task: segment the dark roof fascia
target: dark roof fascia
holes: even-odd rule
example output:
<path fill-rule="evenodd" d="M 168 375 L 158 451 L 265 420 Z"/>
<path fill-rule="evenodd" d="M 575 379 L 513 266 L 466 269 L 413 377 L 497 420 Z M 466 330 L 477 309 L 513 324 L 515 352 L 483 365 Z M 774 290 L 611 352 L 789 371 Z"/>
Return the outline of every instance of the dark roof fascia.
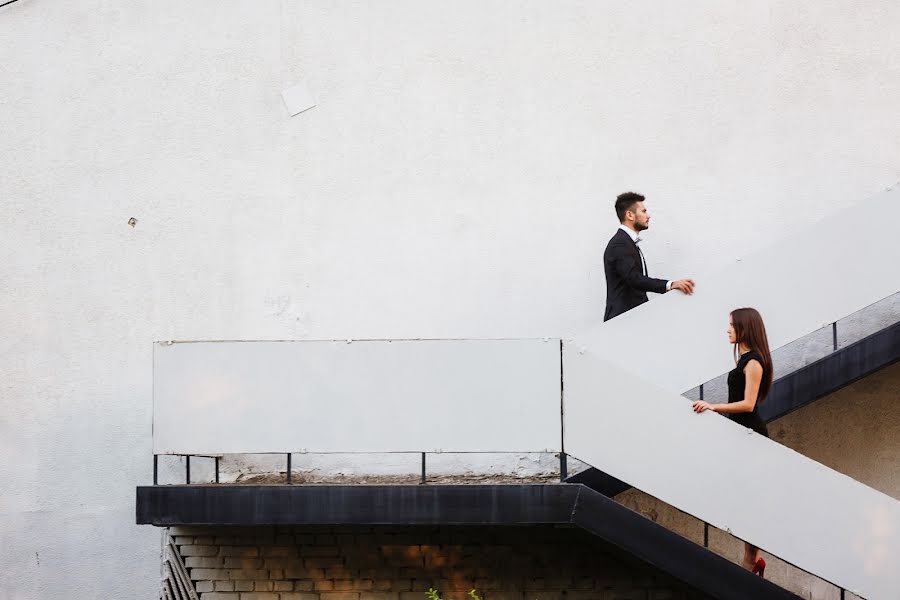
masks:
<path fill-rule="evenodd" d="M 325 524 L 344 525 L 397 524 L 410 525 L 571 523 L 571 509 L 578 491 L 574 486 L 554 485 L 289 485 L 208 484 L 204 485 L 137 486 L 136 524 L 150 524 L 159 526 L 196 525 L 282 525 Z"/>
<path fill-rule="evenodd" d="M 581 489 L 573 517 L 574 524 L 689 585 L 715 598 L 741 600 L 764 599 L 798 599 L 799 597 L 769 581 L 752 574 L 747 570 L 702 546 L 691 541 L 640 514 L 585 486 L 579 485 Z"/>
<path fill-rule="evenodd" d="M 632 488 L 632 486 L 602 471 L 593 467 L 589 467 L 567 478 L 565 483 L 582 484 L 602 494 L 611 498 Z"/>

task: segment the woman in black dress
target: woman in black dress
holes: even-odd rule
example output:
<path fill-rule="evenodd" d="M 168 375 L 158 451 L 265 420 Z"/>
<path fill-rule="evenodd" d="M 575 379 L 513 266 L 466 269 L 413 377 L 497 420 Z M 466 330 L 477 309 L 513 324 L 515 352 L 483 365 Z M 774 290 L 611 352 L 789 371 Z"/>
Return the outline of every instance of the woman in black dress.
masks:
<path fill-rule="evenodd" d="M 728 373 L 728 404 L 710 404 L 704 401 L 695 401 L 692 409 L 699 414 L 707 410 L 726 414 L 730 419 L 768 438 L 767 426 L 758 413 L 758 405 L 765 399 L 771 388 L 773 377 L 772 361 L 764 323 L 758 311 L 752 308 L 740 308 L 731 312 L 729 317 L 728 338 L 733 345 L 736 368 Z M 743 566 L 762 577 L 765 569 L 765 561 L 759 555 L 759 548 L 745 542 Z"/>

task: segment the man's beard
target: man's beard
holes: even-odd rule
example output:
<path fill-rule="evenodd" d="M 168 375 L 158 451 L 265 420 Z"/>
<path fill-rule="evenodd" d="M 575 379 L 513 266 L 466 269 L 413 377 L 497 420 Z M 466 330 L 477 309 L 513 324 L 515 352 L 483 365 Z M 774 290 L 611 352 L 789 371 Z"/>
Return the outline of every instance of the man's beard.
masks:
<path fill-rule="evenodd" d="M 642 223 L 635 222 L 635 230 L 639 232 L 647 230 L 649 228 L 649 224 L 648 222 Z"/>

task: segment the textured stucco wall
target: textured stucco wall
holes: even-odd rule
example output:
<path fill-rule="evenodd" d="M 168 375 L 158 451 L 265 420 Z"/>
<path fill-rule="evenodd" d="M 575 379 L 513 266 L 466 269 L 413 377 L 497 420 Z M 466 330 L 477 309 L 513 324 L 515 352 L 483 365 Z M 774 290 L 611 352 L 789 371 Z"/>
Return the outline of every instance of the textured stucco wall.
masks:
<path fill-rule="evenodd" d="M 21 0 L 0 10 L 0 322 L 0 596 L 11 599 L 134 598 L 153 596 L 157 588 L 159 531 L 133 526 L 133 486 L 150 481 L 150 341 L 160 339 L 251 339 L 565 336 L 602 317 L 602 250 L 615 225 L 609 205 L 614 194 L 631 187 L 648 194 L 654 219 L 645 247 L 652 272 L 677 277 L 720 265 L 806 221 L 877 192 L 900 178 L 900 131 L 895 100 L 900 94 L 897 2 L 702 2 L 665 6 L 657 2 L 607 3 L 272 2 L 229 3 L 134 0 L 127 2 Z M 288 118 L 279 93 L 302 78 L 308 82 L 320 105 L 296 117 Z M 877 223 L 877 215 L 864 215 L 853 233 Z"/>
<path fill-rule="evenodd" d="M 788 415 L 770 424 L 770 433 L 774 439 L 787 446 L 892 497 L 900 499 L 900 412 L 897 407 L 900 400 L 900 362 L 857 382 L 809 406 Z"/>

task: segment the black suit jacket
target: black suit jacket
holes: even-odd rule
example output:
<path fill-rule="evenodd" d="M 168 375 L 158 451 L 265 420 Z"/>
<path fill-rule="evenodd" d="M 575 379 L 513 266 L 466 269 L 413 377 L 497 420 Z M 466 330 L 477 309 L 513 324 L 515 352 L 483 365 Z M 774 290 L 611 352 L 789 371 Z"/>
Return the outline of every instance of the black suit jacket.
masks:
<path fill-rule="evenodd" d="M 645 265 L 637 246 L 625 231 L 619 228 L 608 244 L 604 254 L 604 264 L 607 286 L 607 297 L 604 321 L 611 319 L 643 303 L 648 301 L 647 292 L 666 293 L 667 280 L 651 278 L 647 276 Z"/>

